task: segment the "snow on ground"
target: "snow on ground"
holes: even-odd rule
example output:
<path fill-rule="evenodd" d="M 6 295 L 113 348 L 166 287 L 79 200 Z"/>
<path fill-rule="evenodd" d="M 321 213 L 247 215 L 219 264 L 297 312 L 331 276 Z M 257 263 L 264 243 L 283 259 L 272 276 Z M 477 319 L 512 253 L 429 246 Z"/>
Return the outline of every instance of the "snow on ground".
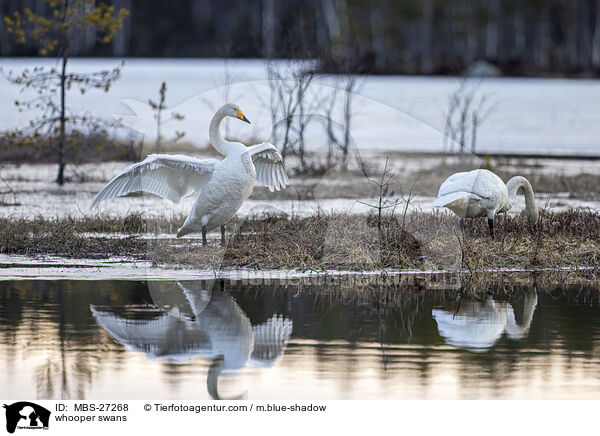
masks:
<path fill-rule="evenodd" d="M 0 192 L 6 192 L 6 186 L 15 191 L 18 205 L 0 206 L 0 217 L 23 218 L 30 219 L 40 215 L 46 218 L 71 216 L 75 217 L 92 216 L 99 214 L 115 216 L 125 216 L 132 213 L 142 213 L 145 217 L 171 216 L 177 214 L 187 214 L 192 206 L 195 198 L 185 198 L 178 204 L 150 195 L 123 197 L 103 202 L 97 208 L 90 210 L 92 200 L 103 185 L 127 165 L 121 162 L 100 163 L 102 164 L 69 165 L 67 174 L 84 174 L 87 181 L 79 183 L 67 183 L 61 187 L 53 182 L 55 176 L 56 166 L 47 164 L 33 165 L 0 165 L 0 173 L 6 184 L 0 183 Z M 306 217 L 321 211 L 328 213 L 333 212 L 345 212 L 357 214 L 366 214 L 373 209 L 363 203 L 376 204 L 376 198 L 322 198 L 307 200 L 289 199 L 247 200 L 238 212 L 238 216 L 243 217 L 254 216 L 266 212 L 284 213 L 290 216 Z M 538 205 L 556 212 L 572 208 L 582 210 L 600 210 L 600 202 L 579 200 L 571 198 L 569 193 L 548 194 L 536 193 Z M 364 182 L 358 179 L 342 180 L 334 178 L 313 179 L 302 179 L 292 178 L 291 190 L 303 184 L 317 184 L 316 190 L 321 186 L 330 184 L 334 186 L 351 183 Z M 411 201 L 409 211 L 432 211 L 436 192 L 432 192 L 430 196 L 416 196 Z M 556 175 L 571 173 L 576 169 L 569 160 L 556 163 L 550 161 L 551 169 Z M 518 196 L 518 205 L 511 210 L 512 215 L 518 213 L 524 208 L 524 196 Z M 434 164 L 424 159 L 418 158 L 415 169 L 421 169 Z M 412 167 L 405 162 L 405 175 Z M 5 201 L 12 201 L 12 196 L 6 196 Z M 539 172 L 549 171 L 540 166 Z M 396 211 L 403 210 L 400 205 Z"/>

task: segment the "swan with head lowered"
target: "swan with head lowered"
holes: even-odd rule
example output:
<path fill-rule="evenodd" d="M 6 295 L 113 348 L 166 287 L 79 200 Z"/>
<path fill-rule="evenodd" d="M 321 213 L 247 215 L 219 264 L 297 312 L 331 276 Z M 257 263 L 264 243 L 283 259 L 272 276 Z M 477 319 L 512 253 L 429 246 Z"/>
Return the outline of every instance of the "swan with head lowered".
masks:
<path fill-rule="evenodd" d="M 510 340 L 519 340 L 525 338 L 529 332 L 538 301 L 537 291 L 529 291 L 524 297 L 519 319 L 513 305 L 507 302 L 496 301 L 489 294 L 485 301 L 470 300 L 464 301 L 460 297 L 458 309 L 454 310 L 447 308 L 436 308 L 432 310 L 432 317 L 436 322 L 439 335 L 450 345 L 463 348 L 473 352 L 484 352 L 492 348 L 504 333 Z"/>
<path fill-rule="evenodd" d="M 525 197 L 526 211 L 530 224 L 534 225 L 538 220 L 539 212 L 535 202 L 532 186 L 526 178 L 519 176 L 512 177 L 506 184 L 495 174 L 488 170 L 482 169 L 477 169 L 472 171 L 453 174 L 444 181 L 440 187 L 437 198 L 434 203 L 434 207 L 446 207 L 452 211 L 461 218 L 460 224 L 463 229 L 464 218 L 487 217 L 491 236 L 494 240 L 494 233 L 493 226 L 494 218 L 497 213 L 507 212 L 516 202 L 516 196 L 519 190 L 523 190 Z"/>
<path fill-rule="evenodd" d="M 225 244 L 225 224 L 232 218 L 252 192 L 256 180 L 273 191 L 282 189 L 289 185 L 289 180 L 285 172 L 282 156 L 274 145 L 267 142 L 248 147 L 241 143 L 228 141 L 221 136 L 220 125 L 224 117 L 232 117 L 250 123 L 240 108 L 234 104 L 226 104 L 217 111 L 210 122 L 209 135 L 211 145 L 220 153 L 226 157 L 222 160 L 214 159 L 201 160 L 182 155 L 152 154 L 141 162 L 130 166 L 114 178 L 98 193 L 91 206 L 92 208 L 102 201 L 134 192 L 148 192 L 176 202 L 189 195 L 199 195 L 182 227 L 178 229 L 177 238 L 193 232 L 201 232 L 204 246 L 206 244 L 206 233 L 221 226 L 221 243 Z"/>

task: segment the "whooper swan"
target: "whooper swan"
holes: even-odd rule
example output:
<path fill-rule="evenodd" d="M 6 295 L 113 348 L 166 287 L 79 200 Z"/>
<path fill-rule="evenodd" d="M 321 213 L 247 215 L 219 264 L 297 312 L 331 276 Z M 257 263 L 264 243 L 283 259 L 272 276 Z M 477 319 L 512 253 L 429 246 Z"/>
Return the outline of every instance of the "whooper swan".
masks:
<path fill-rule="evenodd" d="M 250 123 L 238 106 L 234 104 L 226 104 L 217 111 L 210 122 L 209 131 L 210 143 L 217 151 L 225 156 L 224 160 L 212 159 L 200 160 L 182 155 L 152 154 L 141 162 L 130 166 L 114 178 L 98 193 L 91 206 L 92 208 L 102 201 L 133 192 L 148 192 L 170 200 L 176 203 L 186 196 L 195 194 L 199 195 L 182 227 L 178 229 L 177 238 L 193 232 L 202 232 L 203 245 L 206 245 L 206 232 L 221 226 L 221 243 L 225 245 L 225 225 L 236 213 L 252 192 L 255 181 L 269 188 L 271 192 L 282 189 L 289 185 L 289 180 L 285 172 L 282 156 L 274 145 L 267 142 L 248 147 L 243 144 L 226 140 L 220 135 L 220 122 L 226 117 L 232 117 Z"/>
<path fill-rule="evenodd" d="M 472 171 L 453 174 L 444 181 L 440 187 L 437 198 L 434 203 L 434 207 L 445 207 L 451 210 L 461 218 L 461 229 L 463 225 L 463 219 L 487 216 L 491 236 L 494 240 L 493 222 L 495 215 L 500 212 L 507 212 L 515 204 L 517 192 L 522 189 L 525 195 L 526 211 L 531 225 L 535 224 L 539 217 L 538 209 L 535 203 L 533 189 L 528 180 L 520 176 L 515 176 L 506 184 L 496 175 L 490 171 L 483 169 L 477 169 Z"/>
<path fill-rule="evenodd" d="M 156 309 L 161 310 L 151 319 L 133 319 L 90 305 L 91 312 L 98 324 L 117 342 L 132 350 L 144 352 L 146 356 L 170 363 L 183 363 L 200 356 L 211 360 L 207 378 L 207 389 L 213 399 L 240 399 L 243 395 L 226 398 L 219 394 L 218 387 L 219 376 L 224 371 L 240 370 L 245 367 L 268 368 L 282 355 L 293 330 L 293 321 L 280 315 L 274 315 L 264 323 L 252 325 L 247 315 L 226 290 L 215 292 L 211 287 L 212 281 L 199 280 L 180 282 L 148 282 L 151 296 L 168 296 L 168 302 L 181 303 L 165 307 L 155 300 Z"/>

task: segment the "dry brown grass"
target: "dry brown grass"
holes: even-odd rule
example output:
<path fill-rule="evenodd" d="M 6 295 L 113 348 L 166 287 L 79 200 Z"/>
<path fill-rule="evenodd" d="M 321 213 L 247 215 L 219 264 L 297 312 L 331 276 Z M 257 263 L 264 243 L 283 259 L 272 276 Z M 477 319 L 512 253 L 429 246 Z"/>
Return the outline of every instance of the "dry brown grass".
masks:
<path fill-rule="evenodd" d="M 20 219 L 16 220 L 1 219 L 0 224 L 0 253 L 25 255 L 29 256 L 50 255 L 79 258 L 104 258 L 112 256 L 139 256 L 145 246 L 144 242 L 133 236 L 122 238 L 112 238 L 80 235 L 71 220 L 50 220 L 38 219 L 33 221 Z"/>
<path fill-rule="evenodd" d="M 357 270 L 370 270 L 385 266 L 402 265 L 406 267 L 419 267 L 421 263 L 420 245 L 414 237 L 401 229 L 397 219 L 388 219 L 384 234 L 383 243 L 380 250 L 374 222 L 369 217 L 348 215 L 320 215 L 303 219 L 288 219 L 280 217 L 267 217 L 262 219 L 246 220 L 239 223 L 236 237 L 230 240 L 226 249 L 211 246 L 203 247 L 198 245 L 198 241 L 180 240 L 168 240 L 154 241 L 149 248 L 149 257 L 158 263 L 190 265 L 201 268 L 212 267 L 247 267 L 261 269 L 312 269 L 339 268 Z"/>
<path fill-rule="evenodd" d="M 545 213 L 534 230 L 517 218 L 499 216 L 496 221 L 496 241 L 489 239 L 486 219 L 468 220 L 464 237 L 460 234 L 456 217 L 447 213 L 416 213 L 407 215 L 405 221 L 400 217 L 386 217 L 383 223 L 383 239 L 380 247 L 374 218 L 370 216 L 339 214 L 320 214 L 304 219 L 272 216 L 231 222 L 229 226 L 237 231 L 225 249 L 214 242 L 203 248 L 197 238 L 142 239 L 141 234 L 165 233 L 173 235 L 185 217 L 146 219 L 140 215 L 131 215 L 124 218 L 97 217 L 23 220 L 0 219 L 0 253 L 34 255 L 49 254 L 81 258 L 105 257 L 119 255 L 151 260 L 157 264 L 204 268 L 296 269 L 305 270 L 341 269 L 359 271 L 395 268 L 425 270 L 444 270 L 485 271 L 510 268 L 529 269 L 568 267 L 598 267 L 600 263 L 600 213 L 570 211 L 561 213 Z M 92 234 L 97 232 L 114 233 L 115 238 Z"/>

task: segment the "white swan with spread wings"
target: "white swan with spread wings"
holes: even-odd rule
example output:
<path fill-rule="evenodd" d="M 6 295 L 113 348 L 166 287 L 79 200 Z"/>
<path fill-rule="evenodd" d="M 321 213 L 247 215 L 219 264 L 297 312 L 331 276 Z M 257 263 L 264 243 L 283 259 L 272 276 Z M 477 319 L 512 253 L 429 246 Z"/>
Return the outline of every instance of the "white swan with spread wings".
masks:
<path fill-rule="evenodd" d="M 226 398 L 219 393 L 218 384 L 222 371 L 236 371 L 248 366 L 265 369 L 273 366 L 283 354 L 293 330 L 293 320 L 282 315 L 274 314 L 263 323 L 252 325 L 247 315 L 227 291 L 214 291 L 210 280 L 176 282 L 148 281 L 149 290 L 156 307 L 161 313 L 153 315 L 151 319 L 134 319 L 90 305 L 91 312 L 99 325 L 117 342 L 132 350 L 144 352 L 148 357 L 161 360 L 173 365 L 191 361 L 198 355 L 211 361 L 207 376 L 207 391 L 213 399 L 240 399 L 244 394 Z"/>
<path fill-rule="evenodd" d="M 221 136 L 220 129 L 221 120 L 228 116 L 250 123 L 238 106 L 234 104 L 226 104 L 219 109 L 212 118 L 209 128 L 210 143 L 217 151 L 225 156 L 224 160 L 212 159 L 201 160 L 182 155 L 152 154 L 142 161 L 127 168 L 108 183 L 97 195 L 92 204 L 92 208 L 102 201 L 133 192 L 148 192 L 176 202 L 189 195 L 197 194 L 198 197 L 184 223 L 177 233 L 178 237 L 194 232 L 202 232 L 203 245 L 206 245 L 206 232 L 221 226 L 221 244 L 225 243 L 225 224 L 232 218 L 252 192 L 255 181 L 269 188 L 271 192 L 282 189 L 289 185 L 289 180 L 285 172 L 282 156 L 274 145 L 267 142 L 248 147 L 243 144 L 226 140 Z"/>

